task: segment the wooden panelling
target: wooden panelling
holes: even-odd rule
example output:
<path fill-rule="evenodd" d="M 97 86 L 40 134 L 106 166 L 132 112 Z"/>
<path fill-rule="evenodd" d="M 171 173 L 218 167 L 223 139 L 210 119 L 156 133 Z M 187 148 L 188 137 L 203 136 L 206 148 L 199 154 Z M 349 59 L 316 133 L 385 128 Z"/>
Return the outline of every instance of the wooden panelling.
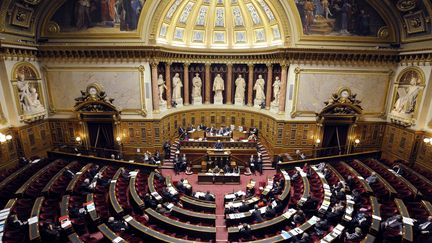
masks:
<path fill-rule="evenodd" d="M 360 142 L 359 149 L 379 149 L 381 148 L 385 132 L 386 124 L 387 123 L 380 122 L 382 123 L 374 122 L 359 122 L 355 128 L 354 129 L 354 135 L 353 139 L 358 139 L 362 142 Z"/>
<path fill-rule="evenodd" d="M 395 125 L 389 124 L 386 128 L 383 140 L 382 151 L 383 149 L 383 156 L 391 160 L 397 159 L 401 159 L 407 161 L 409 161 L 412 152 L 414 147 L 416 135 L 414 131 Z"/>
<path fill-rule="evenodd" d="M 17 138 L 16 140 L 17 133 L 11 129 L 5 129 L 0 131 L 2 133 L 6 135 L 12 135 L 12 140 L 5 142 L 0 144 L 0 170 L 14 166 L 18 160 L 19 154 L 18 156 Z"/>
<path fill-rule="evenodd" d="M 50 130 L 49 122 L 45 120 L 40 122 L 17 128 L 18 137 L 20 142 L 21 147 L 23 151 L 24 156 L 29 157 L 36 155 L 44 155 L 47 150 L 51 149 L 52 145 L 52 138 Z"/>
<path fill-rule="evenodd" d="M 427 144 L 423 142 L 423 139 L 421 139 L 421 141 L 419 143 L 419 147 L 417 153 L 416 159 L 416 163 L 417 163 L 431 170 L 432 170 L 432 146 L 431 144 Z M 428 133 L 426 134 L 424 134 L 423 138 L 431 138 L 432 136 L 432 134 Z"/>
<path fill-rule="evenodd" d="M 69 120 L 49 120 L 49 124 L 51 132 L 51 136 L 53 144 L 56 145 L 68 144 L 71 145 L 71 144 L 75 144 L 75 138 L 78 136 L 83 136 L 81 129 L 81 127 L 78 121 L 79 120 L 73 120 L 67 119 Z"/>

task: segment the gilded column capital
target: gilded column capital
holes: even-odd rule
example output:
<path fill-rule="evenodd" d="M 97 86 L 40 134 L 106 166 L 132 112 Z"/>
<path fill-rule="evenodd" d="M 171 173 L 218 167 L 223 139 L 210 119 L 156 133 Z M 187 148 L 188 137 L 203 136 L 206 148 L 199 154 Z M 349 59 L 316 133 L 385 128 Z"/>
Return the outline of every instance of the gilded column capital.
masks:
<path fill-rule="evenodd" d="M 255 64 L 253 63 L 249 63 L 247 64 L 250 69 L 252 67 L 253 68 Z"/>
<path fill-rule="evenodd" d="M 152 61 L 150 64 L 152 68 L 154 68 L 158 66 L 159 62 L 157 61 Z"/>
<path fill-rule="evenodd" d="M 212 64 L 213 63 L 207 62 L 204 64 L 206 67 L 210 67 Z"/>
<path fill-rule="evenodd" d="M 266 63 L 267 68 L 271 68 L 273 65 L 273 63 Z"/>
<path fill-rule="evenodd" d="M 185 67 L 189 67 L 191 63 L 189 62 L 184 62 L 183 65 Z"/>

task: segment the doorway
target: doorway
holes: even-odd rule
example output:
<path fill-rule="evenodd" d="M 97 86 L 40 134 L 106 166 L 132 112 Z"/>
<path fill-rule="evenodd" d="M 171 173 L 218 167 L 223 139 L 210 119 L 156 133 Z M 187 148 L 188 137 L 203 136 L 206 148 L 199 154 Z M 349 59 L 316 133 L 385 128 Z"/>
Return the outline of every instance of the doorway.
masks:
<path fill-rule="evenodd" d="M 111 122 L 87 122 L 88 131 L 89 137 L 90 147 L 96 148 L 113 149 L 114 149 L 114 144 L 113 123 Z"/>
<path fill-rule="evenodd" d="M 326 124 L 324 127 L 324 131 L 322 145 L 323 149 L 321 155 L 322 156 L 339 155 L 345 153 L 347 150 L 348 133 L 349 133 L 350 124 Z"/>

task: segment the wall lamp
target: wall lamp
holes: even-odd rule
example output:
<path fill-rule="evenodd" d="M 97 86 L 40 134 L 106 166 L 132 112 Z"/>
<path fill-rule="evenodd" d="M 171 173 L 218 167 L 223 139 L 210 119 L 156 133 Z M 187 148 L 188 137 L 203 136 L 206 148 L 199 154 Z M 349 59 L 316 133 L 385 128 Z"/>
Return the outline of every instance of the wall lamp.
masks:
<path fill-rule="evenodd" d="M 358 146 L 360 143 L 360 139 L 356 138 L 354 141 L 354 146 Z"/>
<path fill-rule="evenodd" d="M 80 136 L 77 136 L 75 139 L 75 140 L 80 146 L 82 144 L 82 140 Z"/>
<path fill-rule="evenodd" d="M 8 134 L 9 135 L 6 135 L 2 133 L 0 133 L 0 143 L 2 143 L 10 141 L 12 138 L 12 136 Z"/>
<path fill-rule="evenodd" d="M 423 139 L 424 143 L 426 143 L 426 145 L 432 145 L 432 138 L 429 138 L 427 137 Z"/>

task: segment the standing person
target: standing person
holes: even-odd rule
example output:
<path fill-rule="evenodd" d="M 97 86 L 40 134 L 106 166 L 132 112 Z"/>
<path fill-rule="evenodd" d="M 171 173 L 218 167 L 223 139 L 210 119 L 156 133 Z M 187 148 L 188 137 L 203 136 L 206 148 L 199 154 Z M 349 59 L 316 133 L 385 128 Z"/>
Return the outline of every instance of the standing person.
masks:
<path fill-rule="evenodd" d="M 169 141 L 165 141 L 165 143 L 163 145 L 164 153 L 164 157 L 165 159 L 169 159 L 170 157 L 170 155 L 171 145 Z"/>

